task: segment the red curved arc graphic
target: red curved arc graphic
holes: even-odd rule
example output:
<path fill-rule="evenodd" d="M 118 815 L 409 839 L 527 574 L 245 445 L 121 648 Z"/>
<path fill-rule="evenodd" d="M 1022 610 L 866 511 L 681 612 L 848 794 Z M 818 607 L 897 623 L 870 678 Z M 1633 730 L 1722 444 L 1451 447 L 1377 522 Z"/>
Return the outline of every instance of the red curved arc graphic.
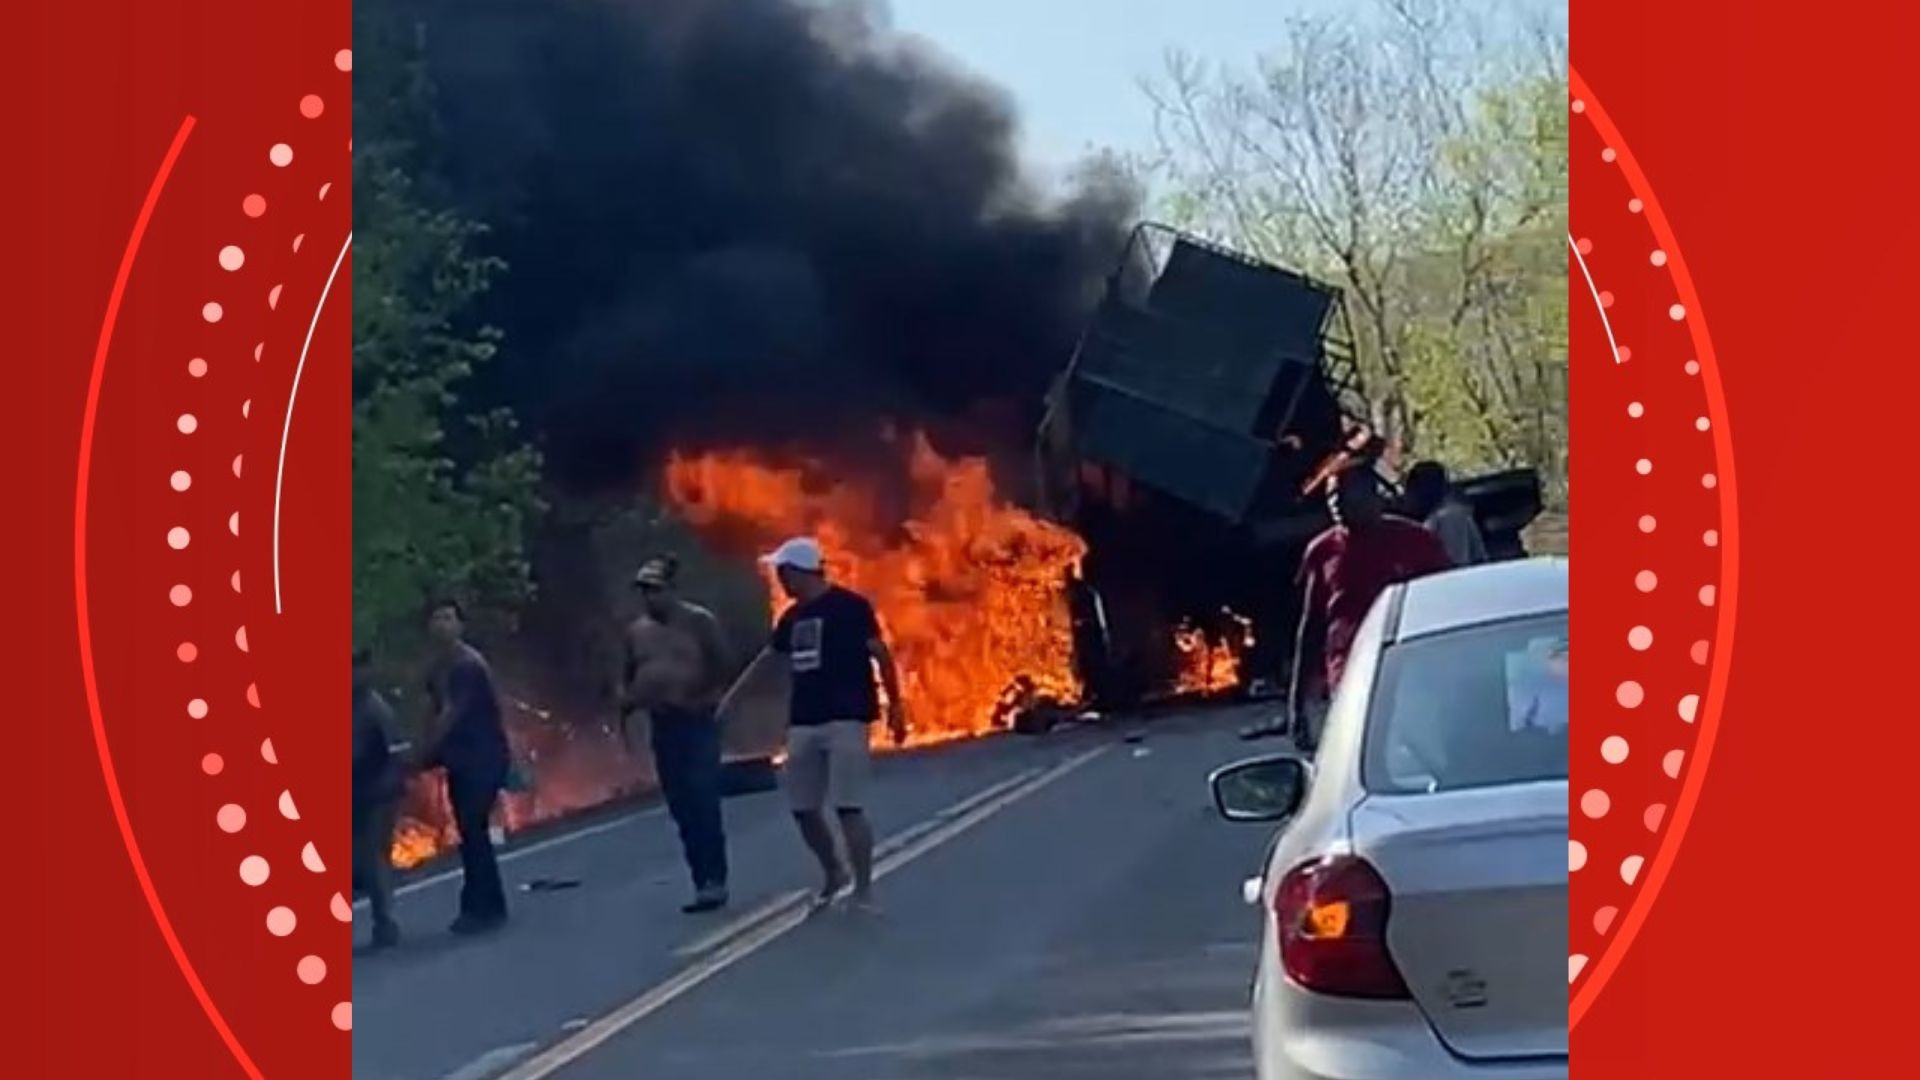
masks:
<path fill-rule="evenodd" d="M 147 905 L 175 963 L 206 1016 L 243 1070 L 253 1080 L 261 1080 L 261 1073 L 213 1001 L 186 954 L 160 900 L 135 837 L 118 779 L 105 731 L 91 639 L 86 549 L 91 466 L 100 394 L 113 333 L 135 259 L 160 196 L 197 120 L 189 115 L 182 122 L 150 186 L 124 250 L 105 311 L 93 361 L 81 425 L 74 501 L 74 586 L 80 663 L 94 742 L 118 831 Z"/>
<path fill-rule="evenodd" d="M 1699 798 L 1720 721 L 1732 654 L 1738 594 L 1739 540 L 1735 472 L 1727 405 L 1717 362 L 1698 294 L 1670 225 L 1647 178 L 1615 126 L 1576 69 L 1569 68 L 1572 94 L 1584 102 L 1589 118 L 1618 156 L 1617 164 L 1643 202 L 1647 221 L 1669 258 L 1668 268 L 1680 300 L 1689 312 L 1703 313 L 1688 323 L 1689 333 L 1701 364 L 1702 385 L 1714 416 L 1713 431 L 1720 504 L 1721 566 L 1715 648 L 1692 763 L 1675 807 L 1668 835 L 1651 862 L 1644 890 L 1637 902 L 1630 905 L 1613 946 L 1605 950 L 1569 1004 L 1569 1027 L 1576 1027 L 1631 946 L 1663 886 L 1684 837 Z"/>

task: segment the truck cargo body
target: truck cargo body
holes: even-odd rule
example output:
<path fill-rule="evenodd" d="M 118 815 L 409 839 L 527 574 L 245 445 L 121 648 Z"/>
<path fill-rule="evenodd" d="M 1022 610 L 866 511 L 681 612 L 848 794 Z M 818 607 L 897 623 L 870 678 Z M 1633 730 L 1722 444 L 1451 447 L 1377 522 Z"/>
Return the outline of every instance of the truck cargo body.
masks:
<path fill-rule="evenodd" d="M 1074 590 L 1078 661 L 1096 704 L 1134 706 L 1169 687 L 1179 659 L 1171 640 L 1181 622 L 1226 634 L 1232 613 L 1253 620 L 1255 644 L 1243 663 L 1244 683 L 1283 678 L 1299 613 L 1295 574 L 1304 545 L 1329 522 L 1316 480 L 1346 460 L 1377 468 L 1382 445 L 1368 427 L 1341 290 L 1160 226 L 1138 226 L 1073 357 L 1054 382 L 1037 442 L 1037 469 L 1044 510 L 1086 537 L 1091 550 Z M 1541 486 L 1535 471 L 1520 469 L 1459 481 L 1496 559 L 1523 555 L 1520 533 L 1541 509 Z"/>

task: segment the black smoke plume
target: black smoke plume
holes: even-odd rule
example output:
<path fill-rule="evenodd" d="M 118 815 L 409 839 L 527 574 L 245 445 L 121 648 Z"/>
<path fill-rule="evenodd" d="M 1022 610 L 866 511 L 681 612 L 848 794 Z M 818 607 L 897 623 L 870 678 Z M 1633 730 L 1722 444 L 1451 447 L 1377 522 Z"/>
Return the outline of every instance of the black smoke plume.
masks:
<path fill-rule="evenodd" d="M 1135 203 L 1130 188 L 1102 172 L 1062 198 L 1044 198 L 1027 187 L 1015 154 L 1015 111 L 1006 97 L 888 29 L 872 4 L 760 0 L 383 0 L 403 4 L 420 27 L 440 119 L 438 172 L 459 204 L 494 226 L 488 247 L 510 264 L 481 313 L 508 336 L 485 391 L 513 405 L 538 433 L 558 481 L 577 490 L 628 482 L 667 446 L 796 443 L 827 454 L 878 436 L 885 419 L 940 432 L 955 441 L 1024 439 L 1049 377 L 1065 360 L 1121 243 Z"/>

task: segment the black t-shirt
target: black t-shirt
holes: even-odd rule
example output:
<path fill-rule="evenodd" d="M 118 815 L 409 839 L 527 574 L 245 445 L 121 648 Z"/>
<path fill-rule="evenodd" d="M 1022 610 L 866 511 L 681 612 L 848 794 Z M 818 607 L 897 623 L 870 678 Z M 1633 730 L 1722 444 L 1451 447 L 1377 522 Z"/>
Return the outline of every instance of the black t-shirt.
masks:
<path fill-rule="evenodd" d="M 831 587 L 813 600 L 791 606 L 781 617 L 773 630 L 772 649 L 789 657 L 792 672 L 791 725 L 815 726 L 837 721 L 871 722 L 878 717 L 879 698 L 869 644 L 881 634 L 872 604 L 859 595 L 838 587 Z"/>

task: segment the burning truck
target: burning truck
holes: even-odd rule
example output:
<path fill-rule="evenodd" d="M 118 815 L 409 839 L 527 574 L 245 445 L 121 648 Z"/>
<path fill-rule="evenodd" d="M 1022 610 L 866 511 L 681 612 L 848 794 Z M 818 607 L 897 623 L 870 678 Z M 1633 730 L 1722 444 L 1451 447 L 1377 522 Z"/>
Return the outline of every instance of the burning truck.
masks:
<path fill-rule="evenodd" d="M 1032 449 L 1037 494 L 1018 499 L 998 486 L 1008 476 L 984 456 L 942 452 L 926 432 L 889 426 L 859 466 L 766 445 L 669 452 L 656 478 L 663 503 L 715 553 L 745 562 L 789 535 L 818 536 L 836 578 L 872 598 L 900 665 L 915 747 L 1002 731 L 1041 731 L 1086 712 L 1124 712 L 1163 702 L 1242 697 L 1284 674 L 1298 613 L 1292 574 L 1306 541 L 1327 524 L 1323 503 L 1309 490 L 1330 465 L 1381 453 L 1363 421 L 1346 318 L 1336 288 L 1152 224 L 1136 227 L 1067 365 L 1054 379 Z M 651 778 L 611 731 L 578 729 L 524 706 L 511 724 L 534 774 L 534 790 L 508 798 L 503 821 L 512 830 L 646 788 Z M 1530 469 L 1468 479 L 1462 485 L 1496 558 L 1523 555 L 1519 534 L 1541 510 L 1540 480 Z M 395 846 L 396 863 L 413 865 L 446 842 L 446 813 L 423 780 Z M 778 743 L 778 724 L 759 717 L 732 750 L 736 759 L 764 764 Z M 783 602 L 769 586 L 768 623 Z"/>
<path fill-rule="evenodd" d="M 985 457 L 942 454 L 924 432 L 886 428 L 880 444 L 855 466 L 761 446 L 673 453 L 661 484 L 670 505 L 714 547 L 746 558 L 803 531 L 820 538 L 835 578 L 873 599 L 900 663 L 916 746 L 1009 728 L 1042 730 L 1083 710 L 1126 711 L 1158 702 L 1233 697 L 1278 680 L 1288 659 L 1298 612 L 1292 574 L 1305 543 L 1329 522 L 1313 486 L 1326 470 L 1349 459 L 1375 460 L 1383 448 L 1363 421 L 1350 333 L 1339 289 L 1160 226 L 1134 227 L 1078 342 L 1051 387 L 1031 450 L 1037 468 L 1023 500 L 999 490 L 1007 476 Z M 1541 484 L 1532 470 L 1467 479 L 1462 485 L 1496 558 L 1524 554 L 1519 534 L 1541 510 Z"/>
<path fill-rule="evenodd" d="M 1065 191 L 1043 191 L 1022 170 L 1012 98 L 900 39 L 861 5 L 680 0 L 531 4 L 500 0 L 410 0 L 359 7 L 356 22 L 413 42 L 433 103 L 433 185 L 461 215 L 488 224 L 483 251 L 510 266 L 468 313 L 509 343 L 462 392 L 476 411 L 509 407 L 540 447 L 554 504 L 581 510 L 543 522 L 534 559 L 541 589 L 511 640 L 487 642 L 507 689 L 537 706 L 509 719 L 534 785 L 508 799 L 505 825 L 515 828 L 650 784 L 647 766 L 604 722 L 605 641 L 617 640 L 617 587 L 640 543 L 599 544 L 637 502 L 698 532 L 700 554 L 732 565 L 700 588 L 736 614 L 729 627 L 750 648 L 777 600 L 753 593 L 751 555 L 798 531 L 821 536 L 836 574 L 873 597 L 902 665 L 917 742 L 964 737 L 1090 702 L 1113 708 L 1159 696 L 1230 694 L 1271 671 L 1290 637 L 1284 582 L 1312 513 L 1301 515 L 1300 483 L 1348 431 L 1339 394 L 1352 365 L 1332 290 L 1153 228 L 1133 230 L 1141 194 L 1117 171 L 1090 168 Z M 439 851 L 450 834 L 425 778 L 409 804 L 405 862 Z"/>
<path fill-rule="evenodd" d="M 1136 227 L 1074 354 L 1052 384 L 1035 448 L 1043 512 L 1084 539 L 1089 551 L 1068 586 L 1074 616 L 1075 666 L 1093 704 L 1132 709 L 1168 692 L 1215 695 L 1276 684 L 1288 664 L 1299 611 L 1292 575 L 1307 541 L 1330 523 L 1315 486 L 1331 468 L 1357 459 L 1378 468 L 1385 445 L 1371 432 L 1358 388 L 1352 329 L 1338 288 L 1150 222 Z M 1523 469 L 1464 479 L 1460 484 L 1496 559 L 1523 556 L 1521 533 L 1541 511 L 1542 487 L 1536 471 Z"/>

